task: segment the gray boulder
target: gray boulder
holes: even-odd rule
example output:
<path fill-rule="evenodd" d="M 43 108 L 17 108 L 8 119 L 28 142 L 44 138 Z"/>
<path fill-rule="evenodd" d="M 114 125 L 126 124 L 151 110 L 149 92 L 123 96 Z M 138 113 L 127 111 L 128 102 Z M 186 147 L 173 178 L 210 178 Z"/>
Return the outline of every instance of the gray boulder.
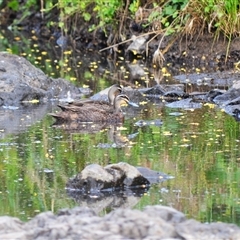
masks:
<path fill-rule="evenodd" d="M 65 98 L 68 96 L 68 92 L 75 96 L 80 94 L 80 90 L 67 81 L 61 78 L 53 79 L 47 76 L 39 69 L 35 67 L 28 61 L 25 58 L 15 55 L 4 52 L 0 52 L 0 106 L 4 105 L 7 106 L 18 106 L 27 102 L 35 100 L 42 102 L 45 102 L 51 99 L 60 98 Z"/>
<path fill-rule="evenodd" d="M 71 209 L 62 209 L 56 216 L 51 212 L 41 213 L 25 224 L 16 218 L 6 217 L 0 217 L 0 239 L 23 239 L 28 240 L 32 239 L 41 240 L 49 239 L 53 240 L 58 239 L 98 239 L 117 240 L 122 239 L 167 240 L 196 240 L 204 240 L 208 239 L 219 240 L 224 240 L 228 239 L 235 240 L 240 240 L 240 228 L 234 224 L 216 223 L 205 224 L 192 219 L 187 220 L 184 214 L 170 207 L 158 205 L 156 206 L 149 206 L 143 211 L 127 209 L 118 209 L 102 217 L 97 216 L 95 212 L 88 208 L 82 208 L 78 207 Z"/>
<path fill-rule="evenodd" d="M 93 164 L 89 165 L 73 178 L 68 181 L 67 185 L 67 189 L 72 189 L 72 190 L 76 189 L 84 194 L 95 194 L 99 193 L 103 191 L 117 191 L 126 189 L 131 188 L 145 188 L 149 187 L 150 183 L 135 167 L 123 162 L 116 164 L 112 164 L 105 167 L 104 168 L 97 164 Z"/>

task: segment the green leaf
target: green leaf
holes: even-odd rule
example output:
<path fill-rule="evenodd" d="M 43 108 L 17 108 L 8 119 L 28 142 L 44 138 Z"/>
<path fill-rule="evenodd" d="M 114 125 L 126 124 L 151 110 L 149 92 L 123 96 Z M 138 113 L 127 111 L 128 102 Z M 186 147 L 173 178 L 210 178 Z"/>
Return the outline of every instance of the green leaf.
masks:
<path fill-rule="evenodd" d="M 15 11 L 17 11 L 19 9 L 19 5 L 18 1 L 14 0 L 13 0 L 8 3 L 8 7 Z"/>
<path fill-rule="evenodd" d="M 86 12 L 84 13 L 83 14 L 84 20 L 88 22 L 89 20 L 90 22 L 91 16 L 89 13 Z"/>

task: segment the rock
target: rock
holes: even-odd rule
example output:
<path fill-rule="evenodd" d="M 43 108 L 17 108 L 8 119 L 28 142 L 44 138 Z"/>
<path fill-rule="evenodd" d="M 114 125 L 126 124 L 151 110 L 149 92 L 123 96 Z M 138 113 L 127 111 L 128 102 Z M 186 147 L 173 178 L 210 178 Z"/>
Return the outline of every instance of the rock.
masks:
<path fill-rule="evenodd" d="M 45 228 L 47 224 L 48 224 L 52 221 L 56 220 L 57 216 L 52 213 L 53 212 L 47 211 L 49 212 L 44 212 L 39 214 L 34 218 L 29 221 L 29 222 L 25 224 L 25 229 L 30 231 L 33 227 L 35 229 L 38 228 Z"/>
<path fill-rule="evenodd" d="M 109 225 L 109 229 L 112 229 L 115 224 L 116 233 L 121 235 L 126 239 L 142 239 L 147 238 L 154 236 L 158 236 L 158 239 L 162 239 L 170 237 L 175 237 L 176 233 L 174 227 L 159 217 L 155 215 L 150 217 L 147 213 L 136 210 L 125 209 L 124 212 L 121 208 L 104 217 L 104 219 Z M 116 230 L 116 225 L 120 226 Z"/>
<path fill-rule="evenodd" d="M 192 219 L 187 220 L 184 214 L 170 207 L 158 205 L 156 206 L 148 206 L 143 211 L 127 209 L 117 209 L 102 217 L 97 216 L 91 209 L 84 207 L 76 207 L 72 209 L 64 209 L 55 215 L 51 212 L 41 213 L 25 224 L 16 218 L 8 217 L 0 217 L 0 239 L 20 239 L 29 240 L 33 239 L 42 240 L 49 239 L 53 240 L 62 239 L 97 239 L 118 240 L 133 239 L 156 240 L 211 240 L 224 240 L 228 239 L 235 240 L 240 240 L 240 228 L 234 224 L 216 223 L 205 224 Z"/>
<path fill-rule="evenodd" d="M 92 164 L 88 166 L 80 173 L 75 177 L 69 180 L 66 186 L 67 192 L 70 197 L 74 198 L 76 202 L 79 202 L 80 206 L 89 206 L 97 212 L 116 208 L 117 207 L 134 207 L 140 199 L 142 195 L 146 193 L 149 189 L 151 184 L 159 183 L 174 178 L 161 172 L 154 171 L 148 168 L 142 167 L 135 167 L 123 162 L 116 164 L 110 164 L 103 168 L 97 164 Z"/>
<path fill-rule="evenodd" d="M 96 194 L 100 192 L 104 192 L 108 191 L 112 193 L 120 191 L 126 191 L 129 189 L 148 189 L 150 186 L 150 184 L 157 183 L 167 180 L 172 178 L 172 177 L 160 172 L 154 171 L 150 169 L 142 167 L 135 167 L 128 164 L 129 163 L 120 162 L 120 163 L 108 165 L 104 168 L 97 164 L 92 164 L 87 166 L 82 172 L 78 173 L 75 177 L 70 179 L 67 184 L 67 189 L 72 190 L 77 190 L 84 194 Z"/>
<path fill-rule="evenodd" d="M 168 175 L 162 172 L 158 172 L 145 167 L 136 167 L 139 172 L 151 183 L 149 184 L 154 184 L 158 183 L 171 179 L 175 178 L 173 177 Z"/>
<path fill-rule="evenodd" d="M 178 211 L 173 208 L 166 206 L 156 205 L 158 206 L 147 206 L 144 211 L 144 212 L 148 214 L 148 216 L 157 217 L 164 219 L 167 222 L 169 222 L 175 225 L 177 225 L 177 224 L 185 221 L 186 219 L 185 215 L 182 213 Z"/>
<path fill-rule="evenodd" d="M 215 97 L 213 101 L 218 104 L 223 105 L 231 104 L 236 99 L 239 97 L 240 93 L 240 81 L 238 80 L 239 81 L 235 81 L 231 88 L 227 91 L 225 93 L 221 94 L 220 95 Z"/>
<path fill-rule="evenodd" d="M 81 215 L 83 218 L 83 216 L 90 217 L 96 216 L 96 214 L 92 209 L 85 207 L 87 208 L 81 207 L 83 208 L 66 209 L 68 208 L 59 210 L 58 214 L 56 215 L 59 216 L 66 216 Z"/>
<path fill-rule="evenodd" d="M 236 121 L 240 121 L 240 107 L 239 105 L 239 109 L 234 109 L 232 112 L 233 115 Z"/>
<path fill-rule="evenodd" d="M 188 99 L 184 99 L 177 101 L 169 103 L 166 104 L 167 107 L 173 108 L 190 109 L 195 109 L 200 108 L 202 107 L 202 103 L 192 101 L 194 100 L 190 98 L 186 98 Z"/>
<path fill-rule="evenodd" d="M 211 239 L 212 240 L 225 240 L 227 239 L 236 240 L 240 239 L 240 229 L 236 225 L 223 223 L 219 223 L 203 224 L 192 219 L 185 221 L 176 226 L 176 230 L 178 234 L 186 240 L 198 239 L 199 240 Z"/>
<path fill-rule="evenodd" d="M 226 91 L 224 90 L 214 89 L 210 91 L 206 94 L 205 98 L 207 102 L 208 101 L 213 102 L 216 97 L 221 95 L 225 93 Z"/>
<path fill-rule="evenodd" d="M 145 94 L 144 95 L 149 97 L 152 96 L 160 97 L 161 96 L 166 92 L 164 88 L 162 87 L 164 86 L 158 85 L 154 86 L 154 87 L 147 89 L 141 91 Z"/>
<path fill-rule="evenodd" d="M 135 36 L 133 35 L 132 37 L 133 41 L 128 47 L 126 51 L 127 52 L 131 51 L 134 55 L 141 54 L 146 51 L 146 42 L 148 38 L 147 36 Z"/>
<path fill-rule="evenodd" d="M 171 99 L 169 100 L 175 99 L 179 99 L 177 100 L 184 98 L 188 98 L 189 96 L 189 94 L 182 91 L 169 91 L 163 94 L 165 100 L 166 99 Z"/>
<path fill-rule="evenodd" d="M 79 95 L 80 93 L 79 89 L 67 81 L 63 79 L 53 79 L 47 76 L 39 69 L 35 67 L 28 61 L 24 58 L 19 56 L 3 52 L 0 52 L 0 106 L 4 105 L 7 106 L 18 106 L 30 101 L 35 100 L 42 102 L 57 98 L 66 97 L 69 91 L 75 96 Z"/>
<path fill-rule="evenodd" d="M 189 96 L 189 94 L 185 93 L 184 90 L 184 85 L 182 84 L 172 84 L 168 85 L 164 84 L 159 85 L 159 84 L 150 88 L 142 89 L 138 90 L 146 97 L 146 99 L 152 102 L 155 102 L 156 100 L 160 100 L 164 99 L 166 101 L 174 101 L 178 100 L 182 98 L 188 98 Z"/>
<path fill-rule="evenodd" d="M 119 173 L 121 174 L 121 178 L 119 178 L 123 180 L 123 182 L 118 183 L 125 188 L 132 188 L 130 187 L 137 188 L 146 188 L 150 183 L 135 167 L 130 165 L 130 164 L 122 162 L 121 162 L 117 164 L 111 164 L 105 167 L 106 170 L 110 173 L 114 175 L 117 173 Z"/>
<path fill-rule="evenodd" d="M 221 86 L 232 85 L 236 79 L 239 79 L 240 74 L 233 71 L 222 71 L 224 72 L 217 71 L 219 72 L 209 73 L 201 73 L 185 74 L 174 76 L 174 78 L 182 83 L 190 83 L 199 85 L 218 86 L 216 85 Z"/>
<path fill-rule="evenodd" d="M 75 177 L 69 180 L 67 184 L 67 189 L 76 189 L 81 192 L 85 194 L 96 194 L 102 191 L 116 191 L 123 190 L 127 188 L 147 188 L 151 183 L 134 167 L 126 163 L 121 163 L 121 162 L 117 164 L 113 164 L 109 165 L 104 168 L 97 164 L 92 164 L 88 166 L 81 172 Z"/>
<path fill-rule="evenodd" d="M 23 225 L 23 221 L 22 223 L 18 218 L 14 218 L 6 216 L 2 217 L 0 217 L 0 234 L 7 233 L 17 232 L 21 230 Z"/>
<path fill-rule="evenodd" d="M 230 88 L 232 89 L 229 89 L 226 93 L 216 96 L 213 100 L 216 104 L 221 105 L 226 105 L 233 101 L 238 97 L 239 97 L 240 93 L 240 89 Z"/>
<path fill-rule="evenodd" d="M 233 85 L 229 90 L 225 92 L 219 91 L 210 91 L 209 94 L 207 94 L 206 98 L 209 99 L 208 96 L 215 96 L 212 98 L 210 98 L 213 102 L 217 104 L 221 107 L 223 107 L 224 111 L 229 114 L 233 116 L 237 121 L 239 121 L 240 103 L 240 96 L 239 98 L 240 92 L 240 81 L 236 81 Z"/>

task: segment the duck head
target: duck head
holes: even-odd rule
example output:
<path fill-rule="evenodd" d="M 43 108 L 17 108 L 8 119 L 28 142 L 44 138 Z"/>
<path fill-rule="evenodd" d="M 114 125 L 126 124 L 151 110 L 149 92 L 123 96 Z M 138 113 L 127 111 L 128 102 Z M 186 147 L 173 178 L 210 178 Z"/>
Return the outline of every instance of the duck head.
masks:
<path fill-rule="evenodd" d="M 114 105 L 114 101 L 116 97 L 117 96 L 122 93 L 123 89 L 122 88 L 119 84 L 114 84 L 116 85 L 111 86 L 110 90 L 109 88 L 108 97 L 109 103 L 112 105 Z"/>
<path fill-rule="evenodd" d="M 124 94 L 119 94 L 121 95 L 117 95 L 115 98 L 114 103 L 114 108 L 115 112 L 119 112 L 123 111 L 121 109 L 122 106 L 127 106 L 129 102 L 129 100 L 128 96 Z"/>

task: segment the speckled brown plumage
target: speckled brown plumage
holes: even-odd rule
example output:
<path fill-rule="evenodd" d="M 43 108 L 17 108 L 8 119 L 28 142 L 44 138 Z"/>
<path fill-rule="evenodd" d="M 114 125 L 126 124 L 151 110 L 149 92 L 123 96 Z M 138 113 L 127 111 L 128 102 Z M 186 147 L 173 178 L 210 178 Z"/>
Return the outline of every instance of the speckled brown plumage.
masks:
<path fill-rule="evenodd" d="M 106 101 L 99 101 L 88 99 L 81 100 L 72 102 L 67 105 L 59 105 L 59 106 L 63 111 L 72 109 L 72 107 L 79 106 L 77 107 L 82 107 L 83 105 L 87 107 L 89 105 L 98 107 L 103 110 L 107 110 L 111 109 L 114 103 L 114 100 L 116 96 L 122 93 L 122 87 L 118 84 L 114 84 L 116 85 L 112 85 L 108 92 L 108 102 Z"/>
<path fill-rule="evenodd" d="M 97 104 L 83 104 L 79 106 L 74 105 L 70 106 L 69 105 L 65 107 L 60 106 L 60 107 L 63 111 L 55 114 L 51 113 L 50 115 L 57 119 L 57 121 L 62 121 L 60 122 L 67 121 L 88 122 L 107 122 L 111 123 L 122 122 L 124 119 L 124 117 L 120 106 L 128 104 L 129 100 L 129 98 L 125 95 L 122 94 L 115 97 L 114 104 L 111 108 L 107 109 L 101 109 L 101 105 Z"/>

